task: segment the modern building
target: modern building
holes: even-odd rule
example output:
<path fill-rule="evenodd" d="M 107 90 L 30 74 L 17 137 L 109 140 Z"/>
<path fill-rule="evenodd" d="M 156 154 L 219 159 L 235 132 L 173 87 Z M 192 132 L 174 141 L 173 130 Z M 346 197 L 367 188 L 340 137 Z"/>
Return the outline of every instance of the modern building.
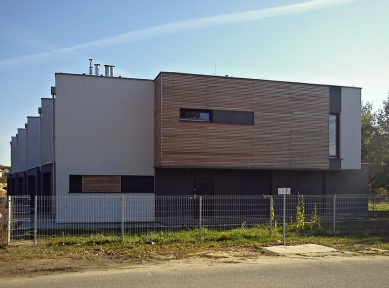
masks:
<path fill-rule="evenodd" d="M 148 209 L 136 212 L 151 221 L 155 212 L 153 195 L 234 195 L 277 194 L 280 188 L 290 188 L 291 194 L 364 194 L 368 192 L 368 165 L 361 163 L 360 140 L 361 136 L 360 121 L 361 88 L 337 86 L 162 72 L 153 80 L 114 77 L 112 67 L 105 76 L 100 76 L 97 67 L 95 75 L 56 73 L 51 98 L 43 98 L 39 117 L 29 117 L 25 128 L 19 130 L 11 142 L 12 173 L 9 177 L 9 194 L 70 196 L 56 202 L 55 214 L 58 222 L 69 207 L 78 207 L 83 210 L 84 219 L 94 218 L 97 211 L 76 197 L 88 195 L 132 194 L 137 202 L 137 196 L 148 195 Z M 98 199 L 92 206 L 99 206 Z M 128 214 L 125 219 L 135 216 Z"/>

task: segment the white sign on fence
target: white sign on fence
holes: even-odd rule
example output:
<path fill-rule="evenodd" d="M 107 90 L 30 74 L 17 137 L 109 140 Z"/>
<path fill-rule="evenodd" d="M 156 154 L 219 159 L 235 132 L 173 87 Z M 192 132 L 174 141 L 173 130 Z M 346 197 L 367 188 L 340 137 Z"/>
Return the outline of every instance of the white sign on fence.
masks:
<path fill-rule="evenodd" d="M 279 195 L 288 194 L 292 194 L 290 193 L 291 189 L 292 188 L 278 188 L 278 193 Z"/>

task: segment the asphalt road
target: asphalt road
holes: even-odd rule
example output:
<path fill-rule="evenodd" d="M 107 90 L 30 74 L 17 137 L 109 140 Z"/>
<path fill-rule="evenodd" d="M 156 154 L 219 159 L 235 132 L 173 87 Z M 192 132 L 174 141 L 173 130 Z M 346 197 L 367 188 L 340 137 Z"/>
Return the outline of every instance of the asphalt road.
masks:
<path fill-rule="evenodd" d="M 249 263 L 223 264 L 210 265 L 210 263 L 202 265 L 197 263 L 196 267 L 184 264 L 178 265 L 158 265 L 149 267 L 111 271 L 65 274 L 27 279 L 16 279 L 0 283 L 0 287 L 27 287 L 31 288 L 40 287 L 64 287 L 69 288 L 84 287 L 140 287 L 144 288 L 155 287 L 161 288 L 166 287 L 264 287 L 327 287 L 389 287 L 389 257 L 382 256 L 374 258 L 369 257 L 363 258 L 356 258 L 352 257 L 337 259 L 329 259 L 313 258 L 296 260 L 288 258 L 283 258 L 272 261 L 269 260 Z"/>

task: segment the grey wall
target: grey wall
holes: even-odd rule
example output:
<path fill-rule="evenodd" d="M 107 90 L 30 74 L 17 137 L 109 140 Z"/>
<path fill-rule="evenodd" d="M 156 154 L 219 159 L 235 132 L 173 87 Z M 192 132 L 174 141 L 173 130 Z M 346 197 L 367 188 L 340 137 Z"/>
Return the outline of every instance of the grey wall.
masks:
<path fill-rule="evenodd" d="M 241 194 L 241 178 L 240 180 L 241 171 L 232 169 L 221 170 L 217 169 L 160 169 L 156 169 L 155 176 L 155 193 L 161 195 L 191 195 L 196 194 L 194 191 L 194 177 L 202 177 L 213 178 L 213 189 L 214 195 L 237 195 Z"/>
<path fill-rule="evenodd" d="M 361 121 L 360 117 L 361 97 L 361 88 L 352 88 L 342 87 L 341 92 L 341 103 L 342 107 L 340 117 L 340 147 L 341 169 L 360 169 L 361 165 Z"/>
<path fill-rule="evenodd" d="M 137 175 L 154 176 L 153 166 L 154 148 L 154 81 L 117 78 L 62 74 L 56 74 L 55 125 L 55 133 L 56 191 L 57 195 L 65 195 L 68 191 L 69 175 Z"/>
<path fill-rule="evenodd" d="M 343 87 L 337 86 L 331 86 L 329 87 L 330 91 L 330 113 L 341 113 L 341 88 Z"/>
<path fill-rule="evenodd" d="M 277 196 L 278 192 L 278 188 L 291 188 L 291 194 L 297 194 L 298 190 L 297 181 L 297 172 L 295 171 L 273 171 L 272 174 L 272 194 Z"/>
<path fill-rule="evenodd" d="M 368 193 L 368 164 L 362 164 L 361 170 L 318 171 L 299 171 L 277 170 L 270 171 L 262 170 L 212 169 L 181 169 L 157 168 L 155 174 L 155 188 L 156 194 L 163 195 L 194 195 L 193 184 L 195 177 L 211 177 L 214 181 L 214 195 L 266 195 L 270 194 L 274 195 L 278 195 L 278 188 L 291 188 L 291 195 L 301 194 L 308 195 L 339 194 L 363 194 Z"/>
<path fill-rule="evenodd" d="M 69 189 L 69 175 L 131 175 L 154 176 L 154 81 L 146 80 L 63 74 L 56 74 L 55 124 L 55 154 L 56 196 L 68 195 Z M 61 217 L 64 217 L 65 202 L 57 202 L 57 220 L 61 222 Z M 104 200 L 96 200 L 92 205 L 97 206 L 104 205 Z M 88 215 L 88 220 L 93 221 L 93 213 Z M 101 196 L 101 193 L 91 193 L 90 196 Z M 81 195 L 72 194 L 68 197 L 77 197 Z M 80 208 L 88 203 L 82 201 Z M 95 213 L 106 213 L 103 211 L 95 210 Z"/>
<path fill-rule="evenodd" d="M 323 194 L 323 178 L 324 174 L 323 173 L 319 173 L 306 171 L 300 171 L 297 175 L 297 179 L 298 193 L 306 195 L 319 195 Z"/>
<path fill-rule="evenodd" d="M 156 170 L 155 179 L 156 194 L 163 194 L 167 195 L 171 194 L 188 195 L 195 194 L 193 190 L 194 177 L 211 177 L 214 181 L 214 195 L 267 195 L 271 194 L 278 195 L 278 188 L 291 188 L 292 194 L 320 195 L 323 194 L 323 172 L 272 170 L 274 171 L 258 170 L 216 169 L 175 169 L 161 168 Z"/>
<path fill-rule="evenodd" d="M 27 117 L 27 126 L 28 124 L 27 133 L 27 169 L 40 166 L 41 159 L 40 154 L 41 149 L 40 142 L 40 117 Z"/>
<path fill-rule="evenodd" d="M 26 170 L 26 166 L 27 142 L 27 133 L 26 129 L 22 128 L 18 128 L 17 141 L 17 155 L 18 162 L 17 166 L 18 170 L 12 172 L 17 172 Z"/>
<path fill-rule="evenodd" d="M 52 130 L 53 120 L 53 100 L 49 98 L 41 98 L 41 109 L 42 111 L 40 124 L 41 138 L 41 165 L 47 164 L 52 162 L 53 154 Z"/>
<path fill-rule="evenodd" d="M 362 164 L 360 170 L 345 170 L 330 172 L 326 172 L 326 177 L 325 194 L 368 194 L 369 172 L 369 164 Z"/>

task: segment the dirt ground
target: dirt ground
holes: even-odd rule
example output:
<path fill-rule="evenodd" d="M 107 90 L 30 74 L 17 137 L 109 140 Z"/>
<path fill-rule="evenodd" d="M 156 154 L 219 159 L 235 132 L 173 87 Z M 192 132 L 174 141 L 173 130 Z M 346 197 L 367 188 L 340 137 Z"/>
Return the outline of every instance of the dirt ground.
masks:
<path fill-rule="evenodd" d="M 112 255 L 108 255 L 96 257 L 92 255 L 79 259 L 63 256 L 57 256 L 47 259 L 28 259 L 7 261 L 5 256 L 1 258 L 0 271 L 0 279 L 9 279 L 17 277 L 27 277 L 25 278 L 64 273 L 79 273 L 92 271 L 120 270 L 125 269 L 140 269 L 152 266 L 167 265 L 173 269 L 179 268 L 183 265 L 189 265 L 192 267 L 234 264 L 256 262 L 265 262 L 284 261 L 301 259 L 320 258 L 324 260 L 337 258 L 342 259 L 350 257 L 384 257 L 388 258 L 388 256 L 377 256 L 377 251 L 368 250 L 357 252 L 338 252 L 283 255 L 278 255 L 265 249 L 257 251 L 244 248 L 232 248 L 221 251 L 207 251 L 191 254 L 184 257 L 174 254 L 155 254 L 147 260 L 134 260 Z M 0 255 L 5 252 L 6 249 L 2 249 Z"/>

